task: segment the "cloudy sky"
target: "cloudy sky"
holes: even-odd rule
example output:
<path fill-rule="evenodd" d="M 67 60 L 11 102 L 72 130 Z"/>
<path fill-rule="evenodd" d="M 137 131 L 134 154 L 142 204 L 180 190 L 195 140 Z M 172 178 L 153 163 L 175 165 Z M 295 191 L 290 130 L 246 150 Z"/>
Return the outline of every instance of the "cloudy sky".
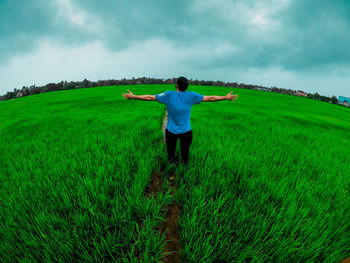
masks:
<path fill-rule="evenodd" d="M 101 79 L 144 77 L 170 78 L 182 75 L 192 79 L 231 81 L 314 92 L 329 96 L 336 95 L 350 96 L 350 2 L 346 0 L 327 1 L 323 0 L 182 0 L 175 1 L 155 0 L 116 0 L 93 1 L 89 0 L 0 0 L 0 94 L 34 84 L 41 85 L 62 80 L 73 81 L 88 79 L 94 81 Z"/>

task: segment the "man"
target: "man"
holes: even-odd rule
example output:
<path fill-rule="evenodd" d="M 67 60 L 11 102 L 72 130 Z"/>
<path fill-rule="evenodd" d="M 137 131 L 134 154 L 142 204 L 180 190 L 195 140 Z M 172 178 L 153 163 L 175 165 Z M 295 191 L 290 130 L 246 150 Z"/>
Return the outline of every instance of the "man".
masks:
<path fill-rule="evenodd" d="M 134 99 L 150 101 L 157 101 L 160 103 L 167 105 L 168 119 L 167 127 L 165 132 L 167 152 L 168 152 L 168 162 L 173 163 L 178 138 L 180 140 L 180 144 L 182 161 L 185 165 L 188 163 L 189 149 L 192 142 L 192 133 L 190 123 L 190 114 L 192 105 L 201 103 L 202 102 L 209 102 L 227 100 L 235 101 L 239 95 L 231 95 L 232 91 L 225 96 L 207 96 L 201 95 L 195 92 L 187 91 L 188 85 L 188 80 L 184 77 L 179 77 L 175 83 L 176 91 L 166 91 L 166 92 L 154 95 L 134 95 L 131 91 L 127 90 L 130 93 L 123 93 L 124 99 Z"/>

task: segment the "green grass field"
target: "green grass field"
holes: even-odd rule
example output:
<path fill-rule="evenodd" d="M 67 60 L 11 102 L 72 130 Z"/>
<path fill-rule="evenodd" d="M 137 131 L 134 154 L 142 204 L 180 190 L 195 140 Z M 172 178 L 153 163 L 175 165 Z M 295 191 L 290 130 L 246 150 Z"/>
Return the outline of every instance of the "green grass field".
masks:
<path fill-rule="evenodd" d="M 350 140 L 350 110 L 340 106 L 293 96 L 251 90 L 233 89 L 239 97 L 237 101 L 204 102 L 192 107 L 191 122 L 193 137 L 188 168 L 180 166 L 176 169 L 177 194 L 172 196 L 167 185 L 163 184 L 163 191 L 153 198 L 144 197 L 153 170 L 167 177 L 166 154 L 161 128 L 166 106 L 153 101 L 123 100 L 121 94 L 129 89 L 136 94 L 154 94 L 174 89 L 174 85 L 139 85 L 104 87 L 53 92 L 0 102 L 0 262 L 157 262 L 161 260 L 164 241 L 157 228 L 164 218 L 164 207 L 176 198 L 180 208 L 179 230 L 182 262 L 337 262 L 350 254 Z M 189 86 L 190 90 L 206 95 L 226 95 L 231 89 L 222 87 Z"/>

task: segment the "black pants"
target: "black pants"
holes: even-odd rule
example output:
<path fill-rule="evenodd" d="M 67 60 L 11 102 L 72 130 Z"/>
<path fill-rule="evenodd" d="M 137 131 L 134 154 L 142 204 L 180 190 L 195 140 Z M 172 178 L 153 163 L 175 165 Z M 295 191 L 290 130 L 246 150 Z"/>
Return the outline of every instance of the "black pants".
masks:
<path fill-rule="evenodd" d="M 171 133 L 167 128 L 165 132 L 166 138 L 166 144 L 168 155 L 168 161 L 170 162 L 174 162 L 174 158 L 177 142 L 179 138 L 180 140 L 180 144 L 182 161 L 184 164 L 188 164 L 189 150 L 190 146 L 192 142 L 192 139 L 193 135 L 191 130 L 185 133 L 181 134 L 175 134 Z"/>

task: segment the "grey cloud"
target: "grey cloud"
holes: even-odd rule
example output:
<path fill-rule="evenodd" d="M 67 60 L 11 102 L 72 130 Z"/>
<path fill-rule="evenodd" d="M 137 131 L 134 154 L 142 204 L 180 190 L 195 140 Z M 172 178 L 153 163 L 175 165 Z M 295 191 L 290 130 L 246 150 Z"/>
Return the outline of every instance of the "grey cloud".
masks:
<path fill-rule="evenodd" d="M 113 51 L 122 49 L 130 43 L 134 41 L 142 41 L 157 37 L 167 39 L 178 44 L 183 44 L 187 43 L 191 34 L 188 29 L 192 19 L 189 8 L 190 1 L 160 1 L 162 0 L 154 1 L 114 1 L 110 0 L 99 3 L 92 1 L 77 0 L 76 2 L 80 7 L 89 12 L 97 13 L 104 22 L 108 29 L 106 39 L 106 43 L 108 48 Z"/>
<path fill-rule="evenodd" d="M 260 68 L 275 66 L 290 70 L 304 70 L 335 65 L 350 65 L 350 5 L 345 1 L 290 0 L 289 5 L 279 11 L 269 14 L 269 18 L 280 24 L 274 30 L 265 30 L 252 27 L 248 20 L 249 11 L 258 4 L 273 8 L 279 1 L 184 1 L 163 1 L 159 0 L 145 1 L 108 0 L 104 1 L 70 0 L 75 8 L 92 15 L 101 22 L 101 27 L 91 31 L 73 25 L 63 17 L 56 19 L 58 12 L 57 7 L 50 2 L 41 0 L 33 1 L 8 0 L 0 3 L 0 57 L 1 63 L 14 54 L 24 54 L 33 50 L 42 38 L 47 38 L 61 45 L 79 45 L 90 41 L 99 40 L 111 51 L 121 51 L 133 43 L 154 38 L 164 39 L 176 49 L 191 50 L 202 47 L 207 47 L 206 54 L 193 52 L 183 62 L 195 68 L 255 67 Z M 229 51 L 225 54 L 216 53 L 215 49 L 224 42 L 236 51 Z"/>
<path fill-rule="evenodd" d="M 49 19 L 48 15 L 44 13 L 38 1 L 20 1 L 12 0 L 10 1 L 1 1 L 0 6 L 0 59 L 2 63 L 10 56 L 14 53 L 25 53 L 31 50 L 35 45 L 35 40 L 36 38 L 49 30 Z"/>
<path fill-rule="evenodd" d="M 0 2 L 0 63 L 3 64 L 14 55 L 23 55 L 31 52 L 37 49 L 40 41 L 44 38 L 49 39 L 62 45 L 76 45 L 92 40 L 96 37 L 88 32 L 83 32 L 78 28 L 72 27 L 66 20 L 62 19 L 57 21 L 57 8 L 50 2 L 42 0 L 30 0 L 26 1 L 16 0 L 5 0 Z"/>
<path fill-rule="evenodd" d="M 211 31 L 199 30 L 215 46 L 225 41 L 241 48 L 240 52 L 236 52 L 223 57 L 213 57 L 210 61 L 202 60 L 203 65 L 207 67 L 220 68 L 232 66 L 261 68 L 275 66 L 290 70 L 312 70 L 315 68 L 327 68 L 331 66 L 348 66 L 350 62 L 350 12 L 350 5 L 344 1 L 321 1 L 311 0 L 306 2 L 304 1 L 294 0 L 284 9 L 271 15 L 271 19 L 278 21 L 280 24 L 277 30 L 273 30 L 269 32 L 257 31 L 254 39 L 249 34 L 249 29 L 250 25 L 248 23 L 230 22 L 220 19 L 220 12 L 225 11 L 221 8 L 204 9 L 205 19 L 202 20 L 214 21 L 212 25 L 208 25 L 208 29 L 214 29 Z M 231 16 L 240 16 L 244 18 L 246 14 L 242 14 L 243 10 L 235 9 Z M 248 2 L 247 7 L 254 7 L 253 2 Z M 197 61 L 192 64 L 197 67 L 202 66 Z M 197 25 L 198 30 L 203 27 Z M 219 20 L 214 18 L 219 16 Z M 201 23 L 201 18 L 197 23 Z"/>
<path fill-rule="evenodd" d="M 311 0 L 306 2 L 297 0 L 292 2 L 290 6 L 279 15 L 282 20 L 284 31 L 282 36 L 284 39 L 284 44 L 280 49 L 281 53 L 280 60 L 282 65 L 287 69 L 306 69 L 330 64 L 345 65 L 350 63 L 350 50 L 346 47 L 350 47 L 350 5 L 345 1 L 321 1 Z"/>

